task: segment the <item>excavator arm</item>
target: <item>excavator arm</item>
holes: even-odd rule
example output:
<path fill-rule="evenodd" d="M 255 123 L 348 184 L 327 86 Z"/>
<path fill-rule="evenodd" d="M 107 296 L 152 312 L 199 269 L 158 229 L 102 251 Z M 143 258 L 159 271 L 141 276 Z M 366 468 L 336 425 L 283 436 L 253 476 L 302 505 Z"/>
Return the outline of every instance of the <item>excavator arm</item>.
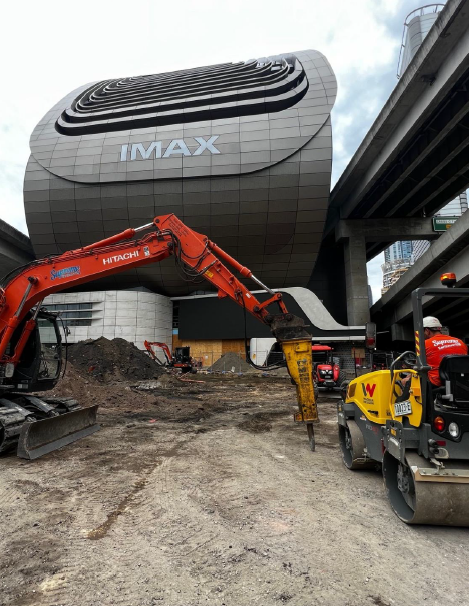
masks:
<path fill-rule="evenodd" d="M 152 346 L 158 347 L 162 350 L 166 360 L 166 364 L 170 365 L 172 361 L 171 353 L 166 343 L 158 342 L 150 342 L 145 339 L 144 345 L 149 354 L 154 361 L 158 362 L 158 358 L 153 350 Z"/>
<path fill-rule="evenodd" d="M 43 258 L 19 269 L 0 290 L 0 365 L 5 367 L 3 376 L 7 376 L 18 363 L 24 348 L 36 324 L 36 317 L 43 299 L 48 295 L 133 268 L 159 262 L 173 255 L 176 262 L 189 279 L 202 276 L 217 289 L 219 298 L 229 297 L 261 322 L 268 325 L 284 351 L 289 373 L 296 385 L 299 409 L 294 419 L 307 424 L 310 446 L 314 451 L 314 432 L 312 422 L 318 420 L 312 376 L 311 336 L 305 329 L 303 320 L 287 312 L 281 293 L 274 292 L 257 279 L 252 273 L 205 236 L 189 228 L 173 214 L 156 217 L 151 223 L 135 229 L 130 228 L 120 233 L 90 245 L 55 256 Z M 262 302 L 229 270 L 228 264 L 245 279 L 250 279 L 270 296 Z M 32 316 L 26 321 L 13 351 L 7 350 L 12 335 L 29 312 Z M 139 232 L 152 230 L 139 239 L 133 239 Z M 277 308 L 274 314 L 270 309 L 274 304 Z"/>

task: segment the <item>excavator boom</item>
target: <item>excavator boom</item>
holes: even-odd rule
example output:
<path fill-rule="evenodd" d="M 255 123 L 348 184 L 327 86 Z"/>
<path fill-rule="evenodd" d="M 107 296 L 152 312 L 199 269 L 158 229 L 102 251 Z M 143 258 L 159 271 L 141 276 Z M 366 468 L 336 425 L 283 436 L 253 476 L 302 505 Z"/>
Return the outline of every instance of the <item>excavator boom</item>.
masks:
<path fill-rule="evenodd" d="M 158 342 L 150 342 L 146 340 L 144 342 L 144 346 L 150 356 L 154 361 L 158 362 L 158 359 L 153 349 L 153 346 L 158 347 L 162 350 L 166 360 L 166 364 L 170 365 L 172 360 L 171 353 L 166 343 Z"/>
<path fill-rule="evenodd" d="M 318 419 L 313 387 L 312 372 L 311 337 L 305 329 L 303 320 L 288 313 L 280 293 L 272 291 L 253 275 L 251 271 L 238 262 L 205 236 L 189 228 L 173 214 L 156 217 L 152 223 L 134 229 L 130 229 L 90 245 L 58 255 L 38 260 L 19 270 L 0 290 L 0 368 L 1 376 L 11 376 L 36 325 L 36 316 L 43 300 L 48 295 L 133 268 L 159 262 L 172 255 L 189 280 L 201 275 L 216 288 L 220 298 L 228 297 L 260 321 L 268 325 L 283 348 L 289 372 L 297 387 L 299 410 L 295 420 L 307 423 L 311 447 L 314 451 L 314 433 L 311 423 Z M 234 274 L 226 265 L 231 267 L 244 278 L 248 278 L 269 294 L 268 298 L 261 302 Z M 14 347 L 9 346 L 12 336 L 23 323 L 23 327 Z M 152 230 L 139 239 L 133 239 L 139 232 Z M 277 313 L 272 313 L 270 307 L 275 304 Z"/>

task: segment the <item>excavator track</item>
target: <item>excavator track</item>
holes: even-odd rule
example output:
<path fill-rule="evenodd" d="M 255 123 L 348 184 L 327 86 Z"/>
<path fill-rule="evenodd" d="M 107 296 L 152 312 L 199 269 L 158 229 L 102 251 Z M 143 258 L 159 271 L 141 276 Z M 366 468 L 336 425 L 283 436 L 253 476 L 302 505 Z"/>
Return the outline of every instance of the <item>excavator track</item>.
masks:
<path fill-rule="evenodd" d="M 19 457 L 30 459 L 34 459 L 50 452 L 99 430 L 99 426 L 96 422 L 97 406 L 85 408 L 80 407 L 77 401 L 71 398 L 48 398 L 44 399 L 28 395 L 11 393 L 6 397 L 0 398 L 0 454 L 16 449 Z"/>
<path fill-rule="evenodd" d="M 0 399 L 0 453 L 4 453 L 12 450 L 16 448 L 23 425 L 27 422 L 25 415 L 13 408 L 2 408 L 2 401 L 5 399 Z"/>
<path fill-rule="evenodd" d="M 389 453 L 385 453 L 383 461 L 383 477 L 388 496 L 392 509 L 401 520 L 408 524 L 442 525 L 469 527 L 469 464 L 465 461 L 457 461 L 451 462 L 443 461 L 445 468 L 440 474 L 427 460 L 416 453 L 410 452 L 407 456 L 405 463 L 401 463 Z"/>

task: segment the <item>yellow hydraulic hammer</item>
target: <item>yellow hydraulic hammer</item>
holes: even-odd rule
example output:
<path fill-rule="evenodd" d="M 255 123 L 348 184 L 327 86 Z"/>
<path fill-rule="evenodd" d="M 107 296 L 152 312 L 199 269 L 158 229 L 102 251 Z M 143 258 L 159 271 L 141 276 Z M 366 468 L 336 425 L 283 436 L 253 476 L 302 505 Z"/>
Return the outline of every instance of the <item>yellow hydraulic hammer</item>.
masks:
<path fill-rule="evenodd" d="M 311 338 L 303 338 L 285 341 L 282 341 L 281 344 L 286 360 L 289 373 L 296 386 L 299 411 L 295 414 L 294 418 L 296 422 L 306 423 L 311 450 L 315 451 L 315 442 L 313 422 L 318 421 L 318 412 L 315 398 L 313 376 L 313 368 L 311 342 Z"/>

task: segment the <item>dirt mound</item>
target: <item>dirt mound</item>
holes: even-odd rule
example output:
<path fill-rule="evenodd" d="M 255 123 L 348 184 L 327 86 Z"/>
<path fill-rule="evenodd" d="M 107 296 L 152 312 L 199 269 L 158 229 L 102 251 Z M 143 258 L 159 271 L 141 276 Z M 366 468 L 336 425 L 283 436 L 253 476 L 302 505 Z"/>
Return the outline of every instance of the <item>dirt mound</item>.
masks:
<path fill-rule="evenodd" d="M 251 371 L 254 371 L 253 367 L 249 364 L 248 364 L 244 358 L 233 352 L 227 352 L 220 357 L 209 369 L 213 372 L 233 372 L 237 373 L 241 372 L 243 373 Z"/>
<path fill-rule="evenodd" d="M 100 424 L 103 418 L 110 415 L 115 423 L 125 423 L 128 416 L 126 412 L 138 413 L 142 411 L 151 409 L 156 400 L 154 395 L 138 392 L 132 389 L 129 384 L 120 380 L 107 382 L 97 380 L 86 371 L 74 365 L 69 361 L 67 365 L 65 376 L 52 391 L 47 392 L 47 397 L 72 397 L 77 400 L 82 407 L 99 405 Z M 40 396 L 45 394 L 37 394 Z"/>
<path fill-rule="evenodd" d="M 68 358 L 76 368 L 102 382 L 121 380 L 136 380 L 155 379 L 166 372 L 163 368 L 158 365 L 132 343 L 120 338 L 108 339 L 103 337 L 93 340 L 81 341 L 68 347 Z"/>

